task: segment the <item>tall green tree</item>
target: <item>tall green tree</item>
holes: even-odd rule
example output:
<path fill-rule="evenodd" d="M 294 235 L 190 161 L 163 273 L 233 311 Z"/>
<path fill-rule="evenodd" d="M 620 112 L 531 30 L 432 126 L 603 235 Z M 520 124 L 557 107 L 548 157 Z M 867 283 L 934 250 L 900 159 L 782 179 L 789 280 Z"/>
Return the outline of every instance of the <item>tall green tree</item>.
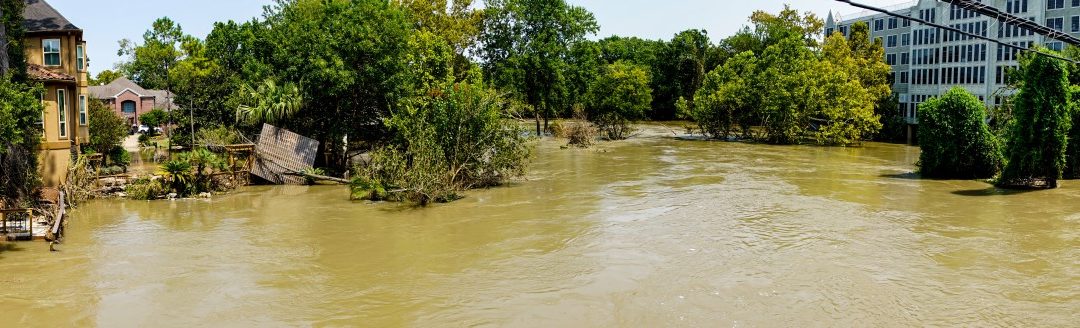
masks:
<path fill-rule="evenodd" d="M 122 141 L 128 134 L 130 128 L 125 119 L 116 114 L 116 112 L 101 101 L 97 99 L 92 99 L 88 105 L 89 109 L 89 147 L 99 153 L 107 153 L 111 151 L 113 147 L 119 146 Z"/>
<path fill-rule="evenodd" d="M 700 88 L 705 76 L 712 68 L 706 66 L 712 44 L 706 32 L 702 30 L 688 30 L 679 33 L 669 42 L 665 44 L 658 57 L 656 64 L 655 77 L 658 81 L 654 84 L 656 93 L 654 100 L 652 118 L 658 120 L 671 120 L 676 118 L 675 102 L 681 98 L 687 99 L 692 107 L 695 92 Z"/>
<path fill-rule="evenodd" d="M 1013 109 L 1014 123 L 1010 131 L 1007 150 L 1008 161 L 997 184 L 1004 187 L 1025 186 L 1034 186 L 1041 180 L 1046 188 L 1056 188 L 1058 179 L 1062 177 L 1066 161 L 1068 134 L 1072 124 L 1072 94 L 1068 80 L 1068 67 L 1065 62 L 1046 56 L 1031 54 L 1020 57 L 1020 88 L 1015 96 Z"/>
<path fill-rule="evenodd" d="M 25 5 L 25 1 L 21 0 L 0 0 L 0 76 L 9 75 L 9 78 L 17 82 L 26 82 L 26 63 L 24 45 L 21 41 L 24 37 L 25 31 L 23 24 L 23 9 Z"/>
<path fill-rule="evenodd" d="M 960 87 L 955 87 L 942 96 L 933 98 L 921 104 L 918 109 L 920 145 L 922 150 L 919 161 L 920 174 L 926 178 L 963 179 L 992 178 L 1002 166 L 1003 159 L 997 139 L 989 129 L 985 107 L 976 97 Z"/>
<path fill-rule="evenodd" d="M 736 124 L 741 128 L 741 137 L 750 138 L 751 126 L 756 122 L 757 106 L 761 98 L 761 93 L 756 88 L 758 73 L 756 56 L 752 52 L 748 51 L 739 54 L 729 60 L 722 66 L 714 70 L 707 75 L 701 88 L 695 94 L 695 102 L 691 110 L 691 115 L 698 125 L 707 136 L 718 139 L 726 139 L 735 135 L 734 130 Z"/>
<path fill-rule="evenodd" d="M 428 33 L 441 40 L 451 47 L 453 55 L 451 58 L 457 80 L 462 80 L 474 64 L 466 55 L 466 51 L 475 45 L 481 29 L 483 20 L 482 12 L 474 7 L 474 0 L 391 0 L 394 4 L 404 9 L 415 30 L 422 33 Z"/>
<path fill-rule="evenodd" d="M 43 110 L 39 96 L 44 91 L 40 86 L 32 87 L 12 80 L 10 75 L 0 76 L 0 205 L 23 205 L 30 200 L 31 193 L 40 183 L 37 167 L 37 147 L 42 135 L 41 126 L 38 122 L 41 118 Z"/>
<path fill-rule="evenodd" d="M 544 120 L 546 129 L 547 121 L 568 105 L 569 100 L 567 52 L 575 43 L 582 42 L 587 35 L 596 33 L 598 26 L 593 15 L 581 7 L 571 6 L 563 0 L 540 1 L 530 0 L 492 0 L 485 2 L 484 23 L 480 38 L 479 56 L 483 61 L 485 76 L 495 84 L 513 91 L 515 95 L 534 108 L 537 120 L 537 133 L 541 134 L 540 119 Z"/>
<path fill-rule="evenodd" d="M 644 117 L 652 101 L 651 89 L 649 87 L 649 75 L 645 68 L 621 61 L 605 66 L 603 72 L 590 89 L 589 103 L 586 108 L 589 120 L 595 123 L 606 134 L 609 139 L 624 139 L 630 131 L 629 123 Z"/>
<path fill-rule="evenodd" d="M 151 29 L 145 32 L 141 45 L 125 38 L 119 41 L 120 49 L 117 54 L 128 59 L 118 65 L 117 69 L 136 84 L 148 89 L 161 89 L 166 90 L 170 88 L 169 72 L 170 68 L 175 67 L 178 62 L 183 59 L 182 42 L 193 37 L 184 34 L 181 26 L 167 17 L 162 17 L 153 22 Z"/>

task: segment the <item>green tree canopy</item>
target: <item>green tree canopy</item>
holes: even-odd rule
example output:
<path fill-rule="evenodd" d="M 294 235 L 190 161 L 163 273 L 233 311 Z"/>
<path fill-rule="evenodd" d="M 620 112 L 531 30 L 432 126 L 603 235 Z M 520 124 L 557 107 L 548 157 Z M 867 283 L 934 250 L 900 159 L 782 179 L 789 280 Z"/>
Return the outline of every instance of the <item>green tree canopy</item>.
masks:
<path fill-rule="evenodd" d="M 89 147 L 101 154 L 107 153 L 111 151 L 113 147 L 119 146 L 122 141 L 128 134 L 130 128 L 125 119 L 119 116 L 116 112 L 101 101 L 97 99 L 91 99 L 88 105 L 89 109 Z"/>
<path fill-rule="evenodd" d="M 589 120 L 597 124 L 607 135 L 608 139 L 624 139 L 629 130 L 628 123 L 643 118 L 652 100 L 651 90 L 649 86 L 649 75 L 644 68 L 623 61 L 619 61 L 605 67 L 602 73 L 591 88 L 590 102 L 586 108 Z"/>
<path fill-rule="evenodd" d="M 546 120 L 555 115 L 569 104 L 569 95 L 567 83 L 567 53 L 573 44 L 584 41 L 585 35 L 594 34 L 599 28 L 593 15 L 581 7 L 571 6 L 563 0 L 539 1 L 517 0 L 491 0 L 485 2 L 484 26 L 479 38 L 481 43 L 477 53 L 483 61 L 485 76 L 496 85 L 506 88 L 535 109 L 537 116 L 537 129 L 539 134 L 539 120 L 541 116 Z"/>
<path fill-rule="evenodd" d="M 185 57 L 181 47 L 182 43 L 194 38 L 184 34 L 181 26 L 167 17 L 162 17 L 153 22 L 151 29 L 144 33 L 142 45 L 127 39 L 119 41 L 120 48 L 118 52 L 119 56 L 127 57 L 127 60 L 119 64 L 117 69 L 135 83 L 147 89 L 169 89 L 172 83 L 169 79 L 169 70 Z"/>
<path fill-rule="evenodd" d="M 920 172 L 924 177 L 931 178 L 963 179 L 990 178 L 996 175 L 1002 164 L 1003 159 L 997 139 L 991 132 L 987 124 L 985 106 L 976 97 L 960 87 L 955 87 L 940 97 L 933 98 L 921 104 L 918 109 L 920 145 L 922 150 L 919 162 Z"/>
<path fill-rule="evenodd" d="M 1072 124 L 1072 93 L 1068 79 L 1068 67 L 1065 62 L 1046 56 L 1029 54 L 1021 57 L 1020 74 L 1020 87 L 1014 98 L 1013 116 L 1014 122 L 1009 134 L 1007 151 L 1008 161 L 998 182 L 999 186 L 1036 186 L 1041 179 L 1047 188 L 1056 188 L 1058 179 L 1062 177 L 1065 165 L 1068 133 Z"/>

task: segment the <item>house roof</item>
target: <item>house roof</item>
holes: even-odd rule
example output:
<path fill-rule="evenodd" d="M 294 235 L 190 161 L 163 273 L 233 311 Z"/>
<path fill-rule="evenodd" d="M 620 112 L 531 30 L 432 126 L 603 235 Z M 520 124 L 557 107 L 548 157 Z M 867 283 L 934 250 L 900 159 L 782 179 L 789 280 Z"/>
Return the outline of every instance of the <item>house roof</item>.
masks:
<path fill-rule="evenodd" d="M 25 0 L 25 7 L 23 12 L 24 18 L 24 26 L 27 33 L 42 32 L 77 31 L 81 30 L 69 21 L 54 8 L 43 0 Z"/>
<path fill-rule="evenodd" d="M 27 64 L 27 73 L 32 80 L 39 81 L 57 81 L 74 82 L 76 81 L 75 77 L 62 73 L 55 72 L 48 69 L 43 66 L 35 64 Z"/>
<path fill-rule="evenodd" d="M 101 99 L 115 98 L 122 93 L 129 90 L 141 97 L 150 97 L 155 96 L 149 92 L 128 79 L 124 77 L 120 77 L 106 85 L 102 86 L 91 86 L 88 88 L 90 93 L 94 98 Z"/>
<path fill-rule="evenodd" d="M 175 98 L 175 94 L 169 92 L 164 90 L 149 90 L 141 87 L 132 81 L 124 77 L 120 77 L 106 85 L 100 86 L 90 86 L 88 90 L 91 96 L 97 99 L 108 99 L 117 97 L 125 92 L 129 91 L 137 95 L 142 98 L 155 98 L 155 103 L 164 105 L 167 101 L 172 102 Z M 174 102 L 168 108 L 177 108 Z"/>

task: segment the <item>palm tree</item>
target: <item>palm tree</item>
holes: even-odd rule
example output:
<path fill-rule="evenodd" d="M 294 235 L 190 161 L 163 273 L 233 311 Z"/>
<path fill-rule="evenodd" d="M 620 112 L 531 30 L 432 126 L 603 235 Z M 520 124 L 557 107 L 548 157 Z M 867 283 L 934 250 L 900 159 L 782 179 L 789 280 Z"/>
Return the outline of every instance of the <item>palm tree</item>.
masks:
<path fill-rule="evenodd" d="M 245 98 L 245 104 L 239 106 L 237 110 L 237 121 L 246 122 L 251 124 L 266 123 L 281 123 L 293 115 L 301 109 L 303 102 L 303 97 L 299 87 L 293 83 L 287 82 L 280 86 L 272 79 L 266 79 L 255 88 L 247 84 L 242 85 L 242 91 Z"/>

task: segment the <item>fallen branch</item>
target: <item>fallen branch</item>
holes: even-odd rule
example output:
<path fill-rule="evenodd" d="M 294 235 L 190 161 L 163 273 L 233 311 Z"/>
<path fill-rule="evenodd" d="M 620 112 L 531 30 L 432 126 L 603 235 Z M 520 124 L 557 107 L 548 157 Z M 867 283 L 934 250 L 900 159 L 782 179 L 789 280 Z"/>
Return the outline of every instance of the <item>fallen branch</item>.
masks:
<path fill-rule="evenodd" d="M 316 180 L 328 181 L 335 182 L 343 184 L 348 184 L 351 182 L 345 179 L 327 176 L 311 174 L 302 172 L 298 172 L 294 171 L 295 172 L 287 172 L 282 174 L 284 175 L 295 176 L 299 176 L 308 178 Z"/>

